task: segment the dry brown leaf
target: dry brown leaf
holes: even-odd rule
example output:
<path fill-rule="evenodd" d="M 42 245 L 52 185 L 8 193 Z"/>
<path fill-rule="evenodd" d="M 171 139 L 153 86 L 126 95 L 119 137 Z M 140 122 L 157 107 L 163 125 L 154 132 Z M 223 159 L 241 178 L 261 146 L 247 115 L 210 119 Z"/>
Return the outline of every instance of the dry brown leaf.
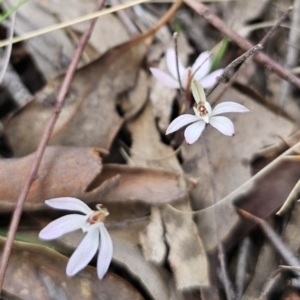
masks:
<path fill-rule="evenodd" d="M 132 147 L 130 151 L 131 157 L 131 163 L 143 166 L 150 166 L 174 170 L 180 172 L 181 168 L 171 148 L 161 143 L 160 140 L 159 134 L 155 125 L 152 107 L 149 102 L 148 104 L 139 116 L 127 123 L 128 128 L 131 133 L 132 139 Z M 165 242 L 163 222 L 161 218 L 161 212 L 159 208 L 153 207 L 151 210 L 150 220 L 146 228 L 140 232 L 140 241 L 145 258 L 149 261 L 156 263 L 163 263 L 166 257 L 167 247 Z M 184 182 L 180 182 L 182 186 L 185 186 Z M 180 176 L 180 181 L 182 181 L 182 176 Z"/>
<path fill-rule="evenodd" d="M 278 257 L 275 250 L 269 243 L 265 243 L 261 249 L 258 258 L 252 280 L 249 284 L 241 300 L 247 300 L 258 299 L 260 295 L 264 285 L 272 273 L 274 271 L 277 269 Z"/>
<path fill-rule="evenodd" d="M 177 200 L 188 193 L 187 189 L 181 186 L 181 177 L 177 174 L 159 170 L 131 167 L 123 165 L 105 165 L 102 169 L 102 164 L 99 149 L 91 148 L 59 147 L 47 147 L 39 172 L 39 176 L 33 184 L 31 188 L 25 204 L 25 210 L 35 210 L 44 208 L 44 200 L 52 198 L 65 196 L 78 198 L 91 205 L 101 202 L 112 207 L 124 204 L 128 206 L 128 202 L 141 202 L 136 204 L 140 207 L 139 211 L 143 212 L 142 217 L 149 212 L 149 204 L 159 204 Z M 2 212 L 12 210 L 28 175 L 36 154 L 32 154 L 23 158 L 0 160 L 0 172 L 1 184 L 0 189 L 1 199 L 0 206 Z M 136 203 L 132 203 L 133 207 Z"/>
<path fill-rule="evenodd" d="M 147 262 L 144 258 L 139 248 L 123 240 L 113 238 L 114 247 L 114 251 L 113 258 L 114 262 L 120 266 L 125 269 L 141 283 L 143 287 L 153 299 L 166 300 L 170 300 L 170 292 L 165 280 L 154 265 Z"/>
<path fill-rule="evenodd" d="M 147 73 L 143 70 L 140 70 L 139 73 L 137 82 L 133 90 L 130 91 L 120 99 L 119 103 L 123 113 L 124 113 L 124 119 L 127 120 L 132 118 L 136 116 L 142 109 L 145 105 L 148 99 L 148 77 Z"/>
<path fill-rule="evenodd" d="M 155 122 L 153 111 L 153 107 L 149 102 L 140 115 L 136 118 L 127 123 L 128 128 L 131 133 L 132 141 L 132 146 L 130 150 L 131 162 L 135 165 L 149 167 L 154 167 L 177 172 L 182 173 L 181 167 L 177 159 L 176 154 L 171 147 L 164 144 L 160 141 L 160 135 L 157 129 Z"/>
<path fill-rule="evenodd" d="M 66 69 L 70 62 L 75 49 L 66 32 L 62 30 L 58 30 L 42 35 L 26 41 L 26 48 L 39 69 L 46 78 L 49 79 Z M 28 32 L 57 23 L 58 20 L 34 1 L 28 1 L 27 5 L 22 5 L 18 10 L 18 16 L 16 19 L 15 31 L 18 36 Z M 12 7 L 6 1 L 7 7 Z M 33 22 L 32 16 L 34 16 L 34 20 Z"/>
<path fill-rule="evenodd" d="M 299 227 L 300 219 L 299 221 L 300 204 L 299 202 L 295 202 L 297 203 L 294 203 L 293 208 L 291 212 L 291 214 L 283 230 L 282 237 L 285 244 L 292 252 L 297 254 L 298 257 L 298 255 L 300 246 L 299 231 Z M 285 217 L 289 217 L 287 213 Z"/>
<path fill-rule="evenodd" d="M 164 225 L 162 220 L 160 208 L 154 206 L 151 209 L 151 213 L 150 217 L 149 222 L 142 232 L 141 230 L 139 238 L 142 247 L 143 255 L 147 261 L 152 262 L 161 266 L 166 259 L 167 253 L 167 248 L 165 243 L 164 234 L 165 234 L 164 229 Z"/>
<path fill-rule="evenodd" d="M 64 196 L 76 197 L 84 200 L 87 194 L 84 190 L 102 170 L 102 162 L 99 151 L 94 148 L 52 147 L 48 147 L 45 152 L 39 171 L 39 176 L 34 182 L 29 192 L 25 206 L 25 210 L 32 210 L 44 207 L 43 203 L 45 199 Z M 1 200 L 0 204 L 1 208 L 1 212 L 10 211 L 15 207 L 15 203 L 24 185 L 32 165 L 35 158 L 35 153 L 23 158 L 17 159 L 10 159 L 0 160 L 0 172 L 1 184 L 0 188 Z M 99 188 L 93 191 L 93 196 L 99 192 Z"/>
<path fill-rule="evenodd" d="M 108 299 L 118 299 L 121 294 L 123 299 L 144 299 L 138 291 L 133 286 L 117 275 L 112 273 L 108 273 L 103 280 L 99 280 L 95 268 L 88 266 L 74 277 L 67 277 L 65 271 L 68 259 L 64 256 L 55 251 L 43 246 L 39 246 L 20 242 L 15 242 L 14 244 L 4 282 L 4 289 L 10 293 L 17 295 L 22 299 L 35 300 L 46 299 L 103 299 L 108 297 Z M 4 242 L 1 238 L 0 247 L 2 252 Z"/>
<path fill-rule="evenodd" d="M 109 232 L 112 237 L 114 250 L 113 251 L 113 263 L 120 267 L 126 274 L 136 282 L 137 281 L 151 298 L 152 299 L 169 300 L 169 290 L 165 282 L 165 278 L 163 278 L 159 271 L 153 264 L 149 264 L 144 258 L 136 243 L 128 240 L 128 233 L 125 239 L 119 235 L 119 231 L 116 234 L 115 230 L 109 230 Z M 76 248 L 83 237 L 83 233 L 80 231 L 76 231 L 61 237 L 59 240 L 63 245 L 72 250 Z M 136 235 L 137 231 L 132 234 Z M 124 228 L 126 232 L 128 230 Z"/>
<path fill-rule="evenodd" d="M 129 35 L 126 29 L 119 19 L 112 14 L 110 14 L 99 17 L 91 35 L 89 42 L 100 54 L 102 54 L 113 47 L 129 40 Z M 33 0 L 51 15 L 58 16 L 59 20 L 64 21 L 70 20 L 90 13 L 94 11 L 97 4 L 97 0 L 87 1 L 83 2 L 79 0 L 70 0 L 66 2 L 63 2 L 59 0 Z M 71 28 L 81 33 L 85 31 L 88 25 L 84 22 L 72 26 Z"/>
<path fill-rule="evenodd" d="M 265 10 L 269 8 L 270 0 L 255 0 L 251 1 L 236 1 L 232 3 L 228 2 L 222 3 L 222 12 L 224 13 L 223 17 L 224 21 L 228 24 L 233 24 L 233 28 L 237 31 L 242 27 L 250 23 L 251 21 L 259 19 Z"/>
<path fill-rule="evenodd" d="M 166 252 L 165 238 L 167 239 L 169 251 L 168 260 L 173 272 L 175 276 L 176 286 L 179 289 L 187 289 L 191 287 L 208 286 L 207 259 L 203 246 L 192 218 L 192 213 L 187 214 L 181 218 L 180 226 L 176 223 L 170 223 L 172 219 L 178 219 L 174 214 L 174 208 L 164 209 L 153 207 L 151 211 L 150 221 L 148 225 L 140 235 L 140 240 L 145 257 L 149 260 L 156 263 L 161 263 L 165 260 Z M 168 170 L 174 170 L 182 175 L 182 184 L 186 185 L 181 167 L 173 150 L 168 146 L 161 143 L 159 134 L 157 130 L 153 113 L 152 107 L 149 103 L 142 113 L 135 119 L 128 123 L 128 127 L 132 135 L 131 159 L 133 163 L 145 166 L 152 166 Z M 177 208 L 184 211 L 190 211 L 188 195 L 180 199 L 177 203 L 171 203 Z M 193 256 L 186 257 L 192 250 Z M 199 272 L 199 268 L 203 268 L 204 272 Z M 180 243 L 183 239 L 185 243 Z M 177 213 L 181 216 L 181 212 Z"/>
<path fill-rule="evenodd" d="M 210 126 L 205 129 L 207 147 L 210 149 L 213 173 L 216 182 L 218 199 L 222 199 L 237 188 L 251 177 L 251 169 L 250 162 L 255 152 L 262 148 L 278 141 L 278 135 L 285 137 L 292 131 L 294 124 L 281 117 L 274 114 L 245 95 L 233 89 L 229 89 L 221 99 L 221 101 L 236 101 L 246 106 L 251 112 L 244 114 L 228 114 L 234 124 L 236 132 L 234 137 L 231 138 L 223 135 L 214 128 Z M 191 146 L 184 144 L 182 153 L 184 161 L 183 167 L 186 172 L 199 180 L 199 184 L 191 193 L 195 209 L 201 209 L 209 206 L 213 204 L 209 170 L 207 160 L 206 152 L 204 146 L 204 139 L 200 138 L 196 143 Z"/>
<path fill-rule="evenodd" d="M 216 204 L 200 211 L 194 213 L 196 223 L 198 224 L 198 228 L 204 244 L 207 250 L 213 250 L 217 244 L 215 229 L 211 225 L 212 220 L 217 216 L 219 224 L 219 231 L 220 239 L 224 242 L 226 247 L 232 247 L 255 225 L 246 221 L 241 221 L 235 211 L 233 204 L 247 211 L 256 216 L 264 219 L 278 210 L 287 198 L 294 186 L 298 181 L 300 177 L 299 161 L 295 155 L 294 158 L 287 157 L 299 152 L 300 150 L 300 144 L 298 143 L 280 156 L 233 192 Z"/>
<path fill-rule="evenodd" d="M 78 40 L 74 31 L 82 33 L 87 27 L 87 22 L 74 25 L 70 28 L 58 30 L 36 37 L 25 42 L 31 56 L 36 63 L 39 69 L 48 80 L 52 78 L 65 69 L 69 64 L 76 45 Z M 85 2 L 74 0 L 66 2 L 54 1 L 32 0 L 18 9 L 19 16 L 16 20 L 16 31 L 19 35 L 63 21 L 70 20 L 80 16 L 88 14 L 94 11 L 96 6 L 96 1 L 91 1 Z M 124 42 L 128 41 L 129 35 L 119 19 L 112 14 L 108 14 L 99 18 L 92 33 L 89 43 L 95 48 L 98 55 L 103 53 L 109 49 Z M 86 61 L 90 61 L 95 58 L 84 52 L 83 57 Z M 33 23 L 31 16 L 35 16 Z M 73 29 L 73 35 L 70 34 Z"/>
<path fill-rule="evenodd" d="M 143 42 L 143 38 L 137 38 L 132 41 L 124 44 L 109 51 L 104 55 L 95 61 L 85 66 L 77 71 L 72 82 L 66 101 L 51 138 L 50 143 L 55 145 L 88 146 L 94 146 L 109 149 L 112 142 L 122 123 L 122 118 L 117 114 L 114 101 L 119 94 L 135 85 L 137 71 L 146 50 L 146 46 Z M 36 95 L 35 99 L 11 117 L 6 127 L 6 133 L 12 145 L 16 156 L 22 156 L 34 151 L 36 148 L 44 129 L 42 125 L 48 120 L 53 108 L 53 102 L 56 98 L 57 91 L 64 76 L 63 74 L 50 81 L 46 87 Z"/>
<path fill-rule="evenodd" d="M 178 289 L 183 289 L 209 286 L 208 262 L 201 238 L 198 233 L 197 227 L 193 221 L 192 212 L 181 212 L 169 205 L 166 205 L 163 210 L 163 218 L 166 229 L 166 238 L 170 247 L 168 260 L 171 265 L 172 269 L 175 273 L 176 285 Z"/>
<path fill-rule="evenodd" d="M 112 178 L 119 174 L 120 176 L 120 180 L 118 186 L 107 194 L 105 196 L 102 202 L 105 203 L 126 203 L 135 201 L 153 205 L 154 204 L 162 204 L 178 200 L 180 198 L 188 193 L 188 188 L 185 187 L 180 174 L 178 174 L 166 171 L 154 169 L 138 167 L 131 167 L 126 165 L 110 164 L 105 164 L 103 167 L 102 173 L 97 177 L 89 188 L 89 190 L 93 190 L 94 188 L 99 186 L 108 179 Z"/>

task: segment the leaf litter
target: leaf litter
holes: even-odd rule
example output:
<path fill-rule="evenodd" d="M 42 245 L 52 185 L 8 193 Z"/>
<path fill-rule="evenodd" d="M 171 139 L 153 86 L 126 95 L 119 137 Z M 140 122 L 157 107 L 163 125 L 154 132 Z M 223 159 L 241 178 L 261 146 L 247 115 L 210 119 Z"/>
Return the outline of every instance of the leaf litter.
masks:
<path fill-rule="evenodd" d="M 222 85 L 208 98 L 210 102 L 234 101 L 246 106 L 251 112 L 247 115 L 231 115 L 236 131 L 232 138 L 222 136 L 218 131 L 208 128 L 194 145 L 186 145 L 181 132 L 165 137 L 165 131 L 171 121 L 189 108 L 177 91 L 164 88 L 152 77 L 147 67 L 164 66 L 164 56 L 168 48 L 173 47 L 172 32 L 181 27 L 178 43 L 179 55 L 188 66 L 197 54 L 220 41 L 220 33 L 205 24 L 193 37 L 187 29 L 201 22 L 191 9 L 180 8 L 177 15 L 154 39 L 150 33 L 130 40 L 130 35 L 115 15 L 106 16 L 98 23 L 69 90 L 66 102 L 53 132 L 38 173 L 26 200 L 20 227 L 26 242 L 15 242 L 3 287 L 8 299 L 15 297 L 22 299 L 96 299 L 104 297 L 113 299 L 157 299 L 226 299 L 225 287 L 235 282 L 239 299 L 281 299 L 279 295 L 293 295 L 299 288 L 297 273 L 280 271 L 281 257 L 291 267 L 298 266 L 297 255 L 299 251 L 298 224 L 299 141 L 297 133 L 293 135 L 298 124 L 289 115 L 298 116 L 299 110 L 294 94 L 287 97 L 288 111 L 261 99 L 273 99 L 272 93 L 279 93 L 272 76 L 264 72 L 244 74 L 243 81 L 229 87 Z M 0 207 L 3 218 L 3 231 L 7 230 L 6 217 L 11 214 L 35 158 L 35 152 L 44 131 L 44 125 L 50 116 L 64 73 L 74 50 L 74 40 L 85 27 L 83 23 L 65 31 L 61 30 L 27 42 L 28 52 L 47 80 L 47 84 L 35 94 L 32 100 L 16 111 L 4 112 L 5 136 L 14 152 L 13 158 L 1 159 Z M 73 197 L 81 199 L 93 209 L 100 203 L 106 206 L 110 214 L 107 218 L 106 225 L 114 245 L 113 260 L 108 272 L 102 281 L 97 278 L 94 260 L 74 277 L 66 277 L 65 270 L 68 258 L 84 235 L 81 231 L 70 233 L 45 247 L 36 242 L 38 230 L 63 213 L 50 211 L 44 204 L 44 200 L 59 197 Z M 33 29 L 88 13 L 93 9 L 91 3 L 85 5 L 73 0 L 67 13 L 57 1 L 34 1 L 20 9 L 20 17 L 34 12 L 39 18 L 33 21 L 25 17 L 17 19 L 16 34 L 22 34 L 19 28 Z M 138 28 L 144 28 L 150 20 L 158 20 L 157 4 L 149 4 L 126 12 Z M 257 6 L 248 4 L 249 10 L 235 23 L 239 30 L 250 22 L 270 17 L 265 8 L 273 1 L 263 1 Z M 246 11 L 241 3 L 215 3 L 210 6 L 213 13 L 224 12 L 221 16 L 229 24 L 233 18 L 238 18 L 241 10 Z M 218 255 L 226 258 L 229 276 L 220 280 L 219 260 L 217 254 L 221 242 L 224 250 Z M 224 67 L 239 55 L 232 42 L 218 67 Z M 255 229 L 255 222 L 240 217 L 236 208 L 259 219 L 263 230 Z M 123 163 L 115 161 L 109 152 L 117 150 L 123 158 Z M 279 29 L 269 42 L 281 46 L 275 35 L 283 35 Z M 270 92 L 267 96 L 261 85 L 258 81 L 265 81 Z M 237 258 L 239 245 L 248 253 Z M 145 12 L 145 24 L 139 21 L 141 12 Z M 202 44 L 195 40 L 195 35 L 205 39 Z M 273 59 L 282 63 L 282 60 L 269 51 Z M 225 93 L 218 98 L 218 93 L 225 89 Z M 264 95 L 260 98 L 251 89 Z M 275 215 L 284 204 L 279 217 Z M 255 35 L 248 38 L 259 42 Z M 216 184 L 212 186 L 211 175 Z M 49 42 L 56 46 L 49 48 Z"/>

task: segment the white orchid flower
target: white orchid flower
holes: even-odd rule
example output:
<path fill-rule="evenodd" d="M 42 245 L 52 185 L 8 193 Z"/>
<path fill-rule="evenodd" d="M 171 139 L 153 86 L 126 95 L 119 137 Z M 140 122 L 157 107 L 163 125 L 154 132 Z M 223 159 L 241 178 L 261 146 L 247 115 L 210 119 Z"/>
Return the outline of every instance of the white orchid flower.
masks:
<path fill-rule="evenodd" d="M 97 272 L 99 279 L 103 278 L 107 271 L 111 261 L 113 253 L 113 246 L 111 238 L 104 224 L 105 219 L 109 214 L 106 208 L 101 205 L 96 206 L 97 210 L 95 211 L 91 210 L 85 203 L 78 199 L 70 197 L 62 197 L 48 200 L 45 201 L 46 204 L 56 209 L 61 209 L 65 210 L 78 211 L 84 214 L 70 214 L 62 217 L 50 223 L 39 233 L 39 237 L 44 240 L 50 240 L 58 238 L 67 233 L 80 229 L 86 234 L 81 242 L 70 258 L 70 259 L 67 265 L 66 274 L 71 277 L 87 266 L 99 248 L 97 264 Z"/>
<path fill-rule="evenodd" d="M 196 60 L 192 67 L 184 68 L 180 60 L 178 58 L 178 66 L 181 84 L 184 89 L 187 90 L 191 80 L 195 80 L 200 82 L 203 88 L 209 88 L 213 86 L 216 81 L 217 77 L 223 73 L 223 69 L 216 70 L 208 75 L 212 64 L 211 56 L 208 51 L 201 53 Z M 178 75 L 176 63 L 176 54 L 174 49 L 168 49 L 166 54 L 166 58 L 167 66 L 171 74 L 170 75 L 159 69 L 155 68 L 149 68 L 154 77 L 164 85 L 170 88 L 178 89 L 180 88 L 180 84 L 178 79 Z"/>
<path fill-rule="evenodd" d="M 194 81 L 192 83 L 192 92 L 197 105 L 196 107 L 193 107 L 195 115 L 185 114 L 181 115 L 171 122 L 167 129 L 166 134 L 169 134 L 178 130 L 184 126 L 190 124 L 185 130 L 184 135 L 186 140 L 188 144 L 193 144 L 200 136 L 206 125 L 206 124 L 210 124 L 218 130 L 223 134 L 229 136 L 234 136 L 234 126 L 232 122 L 229 118 L 222 116 L 216 116 L 220 114 L 234 112 L 238 113 L 242 113 L 249 112 L 247 108 L 240 104 L 233 102 L 224 102 L 217 104 L 213 110 L 212 109 L 210 104 L 206 101 L 206 97 L 203 88 L 198 82 Z"/>

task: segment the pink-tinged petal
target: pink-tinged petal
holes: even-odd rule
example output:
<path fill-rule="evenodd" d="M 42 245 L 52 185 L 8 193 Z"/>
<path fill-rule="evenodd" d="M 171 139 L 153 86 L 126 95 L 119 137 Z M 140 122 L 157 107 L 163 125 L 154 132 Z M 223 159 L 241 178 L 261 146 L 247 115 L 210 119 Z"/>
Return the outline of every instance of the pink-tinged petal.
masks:
<path fill-rule="evenodd" d="M 207 51 L 205 51 L 200 54 L 194 63 L 192 67 L 192 70 L 193 74 L 196 70 L 194 77 L 195 80 L 199 81 L 204 77 L 207 75 L 210 70 L 211 64 L 211 57 L 210 59 L 211 54 Z"/>
<path fill-rule="evenodd" d="M 244 106 L 238 103 L 234 102 L 223 102 L 217 105 L 216 105 L 212 112 L 212 116 L 224 113 L 231 113 L 229 112 L 242 113 L 249 112 L 249 110 Z"/>
<path fill-rule="evenodd" d="M 172 76 L 177 80 L 178 80 L 177 68 L 176 63 L 176 54 L 174 49 L 172 48 L 170 49 L 168 49 L 166 55 L 166 60 L 167 66 Z M 185 69 L 181 62 L 179 58 L 178 59 L 178 66 L 179 70 L 180 78 L 182 78 L 185 71 Z"/>
<path fill-rule="evenodd" d="M 66 210 L 77 211 L 81 212 L 85 214 L 90 214 L 92 211 L 84 202 L 76 198 L 70 197 L 62 197 L 58 198 L 55 198 L 47 200 L 45 202 L 47 205 L 52 207 L 58 209 Z"/>
<path fill-rule="evenodd" d="M 215 128 L 221 132 L 223 134 L 229 136 L 233 136 L 234 134 L 234 126 L 232 122 L 229 118 L 222 116 L 216 116 L 210 118 L 210 124 Z"/>
<path fill-rule="evenodd" d="M 212 87 L 215 84 L 217 77 L 221 76 L 223 72 L 223 69 L 219 69 L 211 73 L 204 78 L 200 80 L 201 85 L 202 85 L 204 89 Z"/>
<path fill-rule="evenodd" d="M 99 279 L 102 279 L 106 273 L 110 264 L 113 254 L 113 246 L 111 238 L 107 230 L 104 225 L 105 224 L 101 224 L 100 229 L 101 240 L 100 245 L 98 258 L 97 263 L 97 272 Z"/>
<path fill-rule="evenodd" d="M 197 141 L 205 127 L 205 122 L 201 120 L 191 125 L 186 128 L 184 133 L 186 141 L 188 144 L 192 144 L 196 141 Z"/>
<path fill-rule="evenodd" d="M 204 90 L 201 84 L 198 82 L 194 80 L 192 82 L 192 93 L 195 100 L 198 104 L 201 100 L 201 102 L 206 102 L 206 98 Z"/>
<path fill-rule="evenodd" d="M 179 82 L 172 77 L 168 74 L 159 69 L 155 68 L 150 68 L 150 70 L 153 76 L 160 82 L 164 85 L 170 88 L 174 88 L 176 89 L 180 88 Z"/>
<path fill-rule="evenodd" d="M 87 265 L 91 260 L 94 256 L 98 248 L 99 242 L 99 228 L 97 227 L 88 231 L 84 238 L 83 239 L 80 244 L 71 256 L 67 266 L 66 272 L 68 276 L 73 276 L 85 267 L 87 266 Z"/>
<path fill-rule="evenodd" d="M 168 127 L 166 133 L 166 135 L 176 131 L 182 127 L 189 124 L 194 122 L 199 121 L 199 117 L 193 115 L 187 114 L 183 114 L 185 115 L 181 115 L 172 121 L 171 123 Z"/>
<path fill-rule="evenodd" d="M 57 219 L 50 223 L 44 228 L 43 228 L 39 234 L 40 239 L 49 240 L 55 239 L 65 234 L 76 230 L 81 228 L 85 223 L 87 219 L 87 216 L 75 214 L 70 214 Z"/>

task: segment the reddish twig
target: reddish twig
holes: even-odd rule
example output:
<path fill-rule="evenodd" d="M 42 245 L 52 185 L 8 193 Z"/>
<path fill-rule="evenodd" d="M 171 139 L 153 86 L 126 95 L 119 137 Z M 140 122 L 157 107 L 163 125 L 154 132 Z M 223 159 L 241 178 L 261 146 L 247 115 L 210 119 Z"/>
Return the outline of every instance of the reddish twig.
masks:
<path fill-rule="evenodd" d="M 264 47 L 260 44 L 258 44 L 230 63 L 224 70 L 222 75 L 218 77 L 214 85 L 207 91 L 206 96 L 208 97 L 216 88 L 219 84 L 223 82 L 224 83 L 226 82 L 229 72 L 238 65 L 241 64 L 246 61 L 247 57 L 248 58 L 255 53 L 263 48 Z"/>
<path fill-rule="evenodd" d="M 81 38 L 65 76 L 64 80 L 62 84 L 51 116 L 47 124 L 36 153 L 35 159 L 27 180 L 18 199 L 13 215 L 8 234 L 1 259 L 0 270 L 0 291 L 2 291 L 3 284 L 9 258 L 14 240 L 15 234 L 17 230 L 20 218 L 27 195 L 33 182 L 38 176 L 38 171 L 42 158 L 56 122 L 58 118 L 65 100 L 66 95 L 68 91 L 77 67 L 79 60 L 88 41 L 97 19 L 93 19 L 88 28 L 84 33 Z M 100 0 L 95 10 L 99 10 L 103 7 L 105 0 Z"/>
<path fill-rule="evenodd" d="M 241 216 L 258 224 L 270 242 L 278 253 L 287 264 L 291 266 L 295 266 L 300 267 L 300 262 L 298 259 L 291 251 L 283 242 L 280 237 L 266 221 L 242 209 L 237 208 L 237 211 Z"/>
<path fill-rule="evenodd" d="M 182 89 L 184 92 L 184 89 L 182 85 L 180 74 L 179 65 L 178 46 L 178 33 L 176 32 L 175 31 L 173 35 L 174 45 L 176 61 L 176 68 L 178 79 L 178 80 L 180 87 L 180 93 Z"/>
<path fill-rule="evenodd" d="M 184 0 L 184 2 L 200 15 L 208 22 L 232 41 L 237 44 L 240 48 L 246 51 L 250 50 L 254 46 L 248 40 L 244 38 L 239 35 L 234 31 L 222 20 L 217 16 L 209 11 L 209 8 L 203 4 L 197 1 L 193 0 Z M 276 63 L 271 58 L 266 55 L 262 53 L 256 53 L 254 59 L 270 71 L 276 73 L 280 77 L 300 89 L 300 79 L 288 70 Z"/>

